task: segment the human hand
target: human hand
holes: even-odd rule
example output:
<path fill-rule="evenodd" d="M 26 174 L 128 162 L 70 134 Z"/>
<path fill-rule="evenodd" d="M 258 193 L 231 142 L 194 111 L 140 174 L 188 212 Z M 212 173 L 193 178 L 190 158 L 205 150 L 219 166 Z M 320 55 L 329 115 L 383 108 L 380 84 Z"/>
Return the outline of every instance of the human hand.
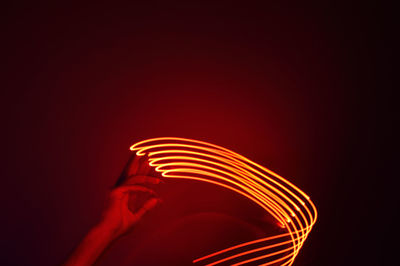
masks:
<path fill-rule="evenodd" d="M 124 169 L 114 188 L 109 195 L 108 205 L 104 212 L 100 223 L 92 228 L 64 264 L 66 266 L 86 266 L 93 265 L 99 257 L 110 244 L 115 239 L 129 231 L 142 217 L 147 212 L 156 206 L 161 201 L 156 195 L 154 191 L 144 185 L 160 184 L 161 180 L 152 176 L 152 169 L 148 163 L 148 158 L 145 156 L 137 156 L 133 154 Z"/>
<path fill-rule="evenodd" d="M 132 156 L 117 183 L 118 185 L 111 192 L 109 196 L 108 205 L 103 213 L 100 225 L 104 230 L 108 230 L 112 237 L 116 238 L 128 232 L 143 216 L 147 212 L 152 209 L 161 202 L 154 191 L 146 186 L 147 185 L 161 184 L 161 179 L 149 175 L 155 174 L 154 173 L 149 165 L 147 156 L 142 156 L 132 155 Z"/>

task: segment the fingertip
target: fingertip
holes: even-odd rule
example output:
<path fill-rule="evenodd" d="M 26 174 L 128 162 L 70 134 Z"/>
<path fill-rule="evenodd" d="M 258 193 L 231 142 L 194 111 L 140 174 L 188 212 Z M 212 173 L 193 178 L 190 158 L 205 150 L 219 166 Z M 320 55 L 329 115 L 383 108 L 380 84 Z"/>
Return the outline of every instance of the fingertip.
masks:
<path fill-rule="evenodd" d="M 158 197 L 153 197 L 155 198 L 151 198 L 148 203 L 149 203 L 151 209 L 152 208 L 153 208 L 158 205 L 162 203 L 163 201 Z"/>

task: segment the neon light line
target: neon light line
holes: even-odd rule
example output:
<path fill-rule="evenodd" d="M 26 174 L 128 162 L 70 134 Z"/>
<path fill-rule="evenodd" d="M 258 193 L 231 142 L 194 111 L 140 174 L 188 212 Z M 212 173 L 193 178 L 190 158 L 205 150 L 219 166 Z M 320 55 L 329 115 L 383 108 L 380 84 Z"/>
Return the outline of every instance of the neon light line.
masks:
<path fill-rule="evenodd" d="M 287 233 L 247 242 L 227 248 L 193 260 L 193 263 L 203 263 L 207 265 L 215 265 L 233 260 L 232 265 L 240 265 L 268 258 L 268 262 L 262 265 L 270 265 L 278 263 L 282 265 L 292 265 L 295 259 L 317 219 L 317 210 L 310 197 L 290 182 L 272 171 L 248 159 L 241 155 L 220 146 L 201 141 L 189 139 L 172 137 L 162 137 L 144 140 L 131 146 L 130 150 L 135 151 L 138 156 L 148 155 L 149 164 L 165 178 L 188 179 L 211 183 L 231 190 L 253 201 L 275 218 L 279 225 L 287 230 Z M 262 244 L 262 247 L 251 247 L 256 244 Z M 242 250 L 233 254 L 238 249 Z M 274 248 L 273 252 L 268 250 Z"/>

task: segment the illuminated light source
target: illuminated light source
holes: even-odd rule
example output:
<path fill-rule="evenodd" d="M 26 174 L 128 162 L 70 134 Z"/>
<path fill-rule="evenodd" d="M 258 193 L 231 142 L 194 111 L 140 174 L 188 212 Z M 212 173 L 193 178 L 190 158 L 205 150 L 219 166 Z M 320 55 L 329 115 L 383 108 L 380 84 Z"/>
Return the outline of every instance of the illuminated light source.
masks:
<path fill-rule="evenodd" d="M 246 242 L 196 259 L 192 262 L 213 265 L 227 262 L 233 265 L 242 265 L 248 263 L 257 263 L 263 265 L 292 265 L 295 259 L 317 219 L 317 211 L 315 206 L 308 196 L 298 188 L 287 180 L 268 169 L 228 149 L 209 143 L 190 139 L 171 137 L 163 137 L 144 140 L 133 145 L 129 148 L 139 156 L 147 154 L 150 165 L 165 178 L 176 178 L 196 180 L 210 183 L 224 187 L 242 195 L 256 203 L 276 219 L 281 228 L 286 229 L 286 233 Z M 298 215 L 293 214 L 295 209 Z"/>

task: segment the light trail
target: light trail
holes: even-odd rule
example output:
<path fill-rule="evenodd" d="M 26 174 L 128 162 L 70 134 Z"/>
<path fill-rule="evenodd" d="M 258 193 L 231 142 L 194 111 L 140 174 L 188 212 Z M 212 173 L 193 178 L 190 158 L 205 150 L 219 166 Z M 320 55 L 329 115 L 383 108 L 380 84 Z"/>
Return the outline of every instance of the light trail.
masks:
<path fill-rule="evenodd" d="M 287 230 L 287 233 L 281 234 L 244 243 L 195 259 L 193 263 L 201 263 L 207 265 L 214 265 L 229 262 L 234 265 L 242 265 L 248 263 L 256 263 L 264 265 L 292 265 L 295 259 L 317 219 L 317 211 L 315 206 L 308 196 L 298 188 L 287 180 L 268 169 L 234 152 L 222 147 L 202 141 L 172 137 L 163 137 L 144 140 L 133 145 L 129 148 L 139 156 L 148 155 L 150 165 L 165 178 L 176 178 L 196 180 L 210 183 L 227 188 L 246 197 L 254 202 L 274 217 L 279 225 Z"/>

